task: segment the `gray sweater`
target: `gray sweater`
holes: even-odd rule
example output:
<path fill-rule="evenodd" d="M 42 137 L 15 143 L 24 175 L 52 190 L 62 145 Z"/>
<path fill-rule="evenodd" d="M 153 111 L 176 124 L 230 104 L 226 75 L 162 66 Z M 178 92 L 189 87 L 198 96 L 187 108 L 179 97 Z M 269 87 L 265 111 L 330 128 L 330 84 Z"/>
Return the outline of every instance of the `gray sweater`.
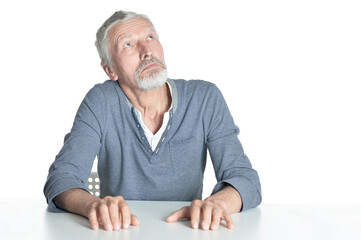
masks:
<path fill-rule="evenodd" d="M 94 159 L 98 154 L 98 172 L 100 180 L 100 197 L 120 195 L 127 200 L 160 200 L 189 201 L 202 198 L 203 176 L 206 163 L 207 147 L 209 151 L 217 180 L 212 194 L 218 191 L 228 184 L 234 187 L 241 195 L 243 202 L 243 210 L 255 207 L 261 203 L 261 188 L 257 172 L 253 169 L 237 137 L 239 130 L 234 123 L 225 101 L 219 89 L 213 84 L 205 81 L 195 80 L 189 81 L 168 79 L 173 93 L 173 107 L 169 112 L 169 121 L 161 139 L 158 144 L 155 151 L 152 150 L 134 112 L 134 108 L 129 101 L 117 82 L 109 80 L 101 84 L 95 85 L 88 93 L 78 109 L 72 129 L 65 137 L 64 145 L 50 168 L 44 191 L 51 211 L 59 211 L 52 201 L 55 196 L 67 190 L 74 188 L 79 188 L 87 190 L 86 183 L 92 167 Z"/>

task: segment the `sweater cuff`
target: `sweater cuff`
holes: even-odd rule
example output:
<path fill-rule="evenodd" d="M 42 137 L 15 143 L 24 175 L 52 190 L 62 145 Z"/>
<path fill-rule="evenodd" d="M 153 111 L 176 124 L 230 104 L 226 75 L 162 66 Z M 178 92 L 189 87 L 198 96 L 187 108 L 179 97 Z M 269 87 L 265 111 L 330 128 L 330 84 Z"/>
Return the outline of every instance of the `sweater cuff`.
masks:
<path fill-rule="evenodd" d="M 236 189 L 240 195 L 242 200 L 242 207 L 240 211 L 244 211 L 258 206 L 261 202 L 261 195 L 258 189 L 252 187 L 248 180 L 244 179 L 245 180 L 241 182 L 239 178 L 232 178 L 230 179 L 223 180 L 217 183 L 214 188 L 211 195 L 212 195 L 219 191 L 226 186 L 229 185 Z"/>
<path fill-rule="evenodd" d="M 88 192 L 90 192 L 89 191 L 84 184 L 71 178 L 63 178 L 55 181 L 52 185 L 45 193 L 46 198 L 48 205 L 48 210 L 52 212 L 68 212 L 64 210 L 59 208 L 54 204 L 53 199 L 60 194 L 70 189 L 79 188 L 79 189 L 83 189 Z"/>

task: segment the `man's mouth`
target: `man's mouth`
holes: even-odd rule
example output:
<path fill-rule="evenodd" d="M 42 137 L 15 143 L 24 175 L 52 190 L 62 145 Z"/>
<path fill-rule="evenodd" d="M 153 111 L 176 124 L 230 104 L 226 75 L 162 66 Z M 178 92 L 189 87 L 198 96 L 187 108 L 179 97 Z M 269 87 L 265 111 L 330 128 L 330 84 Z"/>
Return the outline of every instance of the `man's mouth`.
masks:
<path fill-rule="evenodd" d="M 165 64 L 161 61 L 154 57 L 150 58 L 152 59 L 148 59 L 144 60 L 136 70 L 134 76 L 139 78 L 140 74 L 144 73 L 145 72 L 155 73 L 160 71 L 162 70 L 158 68 L 166 69 L 166 68 Z"/>
<path fill-rule="evenodd" d="M 160 65 L 154 62 L 151 62 L 151 63 L 145 66 L 142 70 L 142 72 L 145 71 L 150 70 L 154 68 L 156 68 Z"/>

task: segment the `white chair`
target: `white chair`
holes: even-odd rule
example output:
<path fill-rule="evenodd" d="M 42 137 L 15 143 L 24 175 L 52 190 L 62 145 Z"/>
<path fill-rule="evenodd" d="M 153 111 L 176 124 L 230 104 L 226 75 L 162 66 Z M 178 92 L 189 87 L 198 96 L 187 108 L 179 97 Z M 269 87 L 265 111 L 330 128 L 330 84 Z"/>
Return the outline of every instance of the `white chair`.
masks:
<path fill-rule="evenodd" d="M 91 173 L 88 179 L 87 184 L 86 184 L 91 194 L 99 197 L 100 195 L 100 180 L 97 172 L 91 172 Z"/>

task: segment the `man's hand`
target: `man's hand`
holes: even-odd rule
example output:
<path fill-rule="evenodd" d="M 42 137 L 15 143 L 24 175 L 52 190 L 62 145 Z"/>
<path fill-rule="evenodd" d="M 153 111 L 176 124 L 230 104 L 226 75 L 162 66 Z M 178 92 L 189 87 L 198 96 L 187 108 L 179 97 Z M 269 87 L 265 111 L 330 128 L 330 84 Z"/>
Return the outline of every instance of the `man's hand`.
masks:
<path fill-rule="evenodd" d="M 234 188 L 230 186 L 226 186 L 220 191 L 204 200 L 204 201 L 199 200 L 195 200 L 188 206 L 182 208 L 174 212 L 167 218 L 167 222 L 175 222 L 181 219 L 186 218 L 190 219 L 192 228 L 196 229 L 200 228 L 204 230 L 217 230 L 222 220 L 226 221 L 227 228 L 231 229 L 234 227 L 232 219 L 230 215 L 231 213 L 240 211 L 242 205 L 242 201 L 240 196 Z"/>
<path fill-rule="evenodd" d="M 135 215 L 131 214 L 129 207 L 123 197 L 119 196 L 112 197 L 108 196 L 102 199 L 92 195 L 82 189 L 71 189 L 62 193 L 53 199 L 56 206 L 67 211 L 81 215 L 88 218 L 92 229 L 95 230 L 99 229 L 99 225 L 105 229 L 110 231 L 115 230 L 119 230 L 120 228 L 127 229 L 131 225 L 136 226 L 140 224 L 139 219 Z"/>
<path fill-rule="evenodd" d="M 108 196 L 103 199 L 99 199 L 99 201 L 96 201 L 90 204 L 87 211 L 87 216 L 89 220 L 91 228 L 96 231 L 99 227 L 99 223 L 102 223 L 105 229 L 109 231 L 115 230 L 119 230 L 120 228 L 127 229 L 131 225 L 138 226 L 140 223 L 139 219 L 134 215 L 130 213 L 130 209 L 123 197 L 119 196 L 113 197 Z"/>
<path fill-rule="evenodd" d="M 200 221 L 202 222 L 201 227 L 204 231 L 209 229 L 213 230 L 217 230 L 222 220 L 225 220 L 228 228 L 233 228 L 233 222 L 231 217 L 229 213 L 219 204 L 215 201 L 207 200 L 201 201 L 203 200 L 194 200 L 191 205 L 182 208 L 174 212 L 167 218 L 167 222 L 175 222 L 180 219 L 187 218 L 191 220 L 191 226 L 195 229 L 199 228 Z"/>

